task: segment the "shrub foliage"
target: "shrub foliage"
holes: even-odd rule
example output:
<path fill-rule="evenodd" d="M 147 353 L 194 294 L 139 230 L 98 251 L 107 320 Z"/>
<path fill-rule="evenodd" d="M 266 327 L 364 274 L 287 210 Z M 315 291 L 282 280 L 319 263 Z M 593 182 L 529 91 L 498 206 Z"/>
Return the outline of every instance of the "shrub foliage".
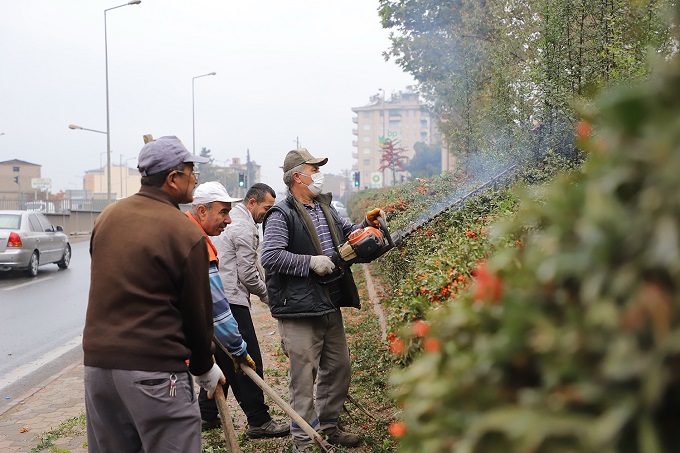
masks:
<path fill-rule="evenodd" d="M 466 208 L 443 216 L 381 259 L 385 274 L 395 283 L 388 303 L 393 348 L 409 366 L 392 376 L 392 389 L 402 408 L 403 423 L 393 430 L 400 438 L 403 451 L 501 452 L 680 452 L 680 296 L 676 287 L 680 279 L 680 82 L 680 60 L 676 59 L 644 86 L 617 89 L 600 97 L 591 110 L 581 109 L 585 120 L 576 127 L 579 146 L 590 155 L 581 170 L 561 175 L 550 182 L 511 191 L 498 189 L 469 202 Z M 440 184 L 451 175 L 420 183 L 430 204 L 439 194 Z M 408 186 L 399 200 L 415 216 L 421 202 Z M 411 221 L 395 203 L 386 206 L 397 228 Z M 381 204 L 386 194 L 366 193 L 356 205 Z M 395 333 L 406 325 L 409 334 L 403 340 Z"/>

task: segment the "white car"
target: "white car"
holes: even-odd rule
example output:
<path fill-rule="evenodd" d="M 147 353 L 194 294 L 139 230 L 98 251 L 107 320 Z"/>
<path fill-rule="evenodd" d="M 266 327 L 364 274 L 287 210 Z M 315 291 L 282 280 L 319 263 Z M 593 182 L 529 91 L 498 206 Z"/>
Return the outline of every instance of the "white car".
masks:
<path fill-rule="evenodd" d="M 56 211 L 54 203 L 50 201 L 31 201 L 27 202 L 24 209 L 28 211 L 48 213 L 55 213 Z"/>
<path fill-rule="evenodd" d="M 67 236 L 61 226 L 53 226 L 43 214 L 37 212 L 14 210 L 0 210 L 0 271 L 17 270 L 26 270 L 29 275 L 33 277 L 37 275 L 39 266 L 54 263 L 61 269 L 65 269 L 69 266 L 71 257 L 71 247 Z"/>

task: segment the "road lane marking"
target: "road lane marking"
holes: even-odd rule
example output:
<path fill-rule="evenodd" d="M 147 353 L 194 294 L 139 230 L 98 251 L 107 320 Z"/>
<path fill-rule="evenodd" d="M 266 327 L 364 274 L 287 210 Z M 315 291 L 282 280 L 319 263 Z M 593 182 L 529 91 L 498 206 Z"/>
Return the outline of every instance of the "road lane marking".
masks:
<path fill-rule="evenodd" d="M 7 291 L 12 290 L 39 283 L 41 282 L 50 280 L 55 278 L 55 276 L 49 276 L 27 282 L 3 288 L 3 290 Z"/>
<path fill-rule="evenodd" d="M 0 390 L 23 378 L 33 372 L 70 351 L 74 348 L 82 344 L 82 334 L 81 334 L 63 345 L 45 354 L 32 362 L 27 363 L 0 377 Z"/>

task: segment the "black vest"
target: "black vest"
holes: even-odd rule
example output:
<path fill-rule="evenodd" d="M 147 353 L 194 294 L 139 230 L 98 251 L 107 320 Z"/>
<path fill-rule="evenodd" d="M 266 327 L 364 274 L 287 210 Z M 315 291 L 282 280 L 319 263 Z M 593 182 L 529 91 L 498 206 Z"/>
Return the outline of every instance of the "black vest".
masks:
<path fill-rule="evenodd" d="M 339 303 L 334 304 L 331 299 L 328 288 L 311 269 L 308 277 L 298 277 L 266 270 L 266 281 L 270 311 L 274 318 L 284 318 L 318 316 L 332 312 L 343 306 L 360 308 L 359 295 L 350 269 L 347 267 L 336 284 L 340 286 L 342 297 Z M 272 212 L 281 212 L 285 218 L 288 230 L 289 241 L 286 250 L 292 253 L 307 255 L 318 255 L 322 252 L 315 247 L 314 242 L 319 243 L 316 230 L 310 232 L 308 227 L 312 219 L 308 216 L 307 224 L 302 218 L 295 206 L 296 201 L 291 194 L 284 199 L 269 210 L 263 222 L 263 231 L 266 227 L 267 219 Z M 336 250 L 339 244 L 336 242 L 345 240 L 342 229 L 342 220 L 329 205 L 331 194 L 321 194 L 317 199 L 321 206 L 326 218 Z M 305 209 L 300 203 L 298 208 Z"/>

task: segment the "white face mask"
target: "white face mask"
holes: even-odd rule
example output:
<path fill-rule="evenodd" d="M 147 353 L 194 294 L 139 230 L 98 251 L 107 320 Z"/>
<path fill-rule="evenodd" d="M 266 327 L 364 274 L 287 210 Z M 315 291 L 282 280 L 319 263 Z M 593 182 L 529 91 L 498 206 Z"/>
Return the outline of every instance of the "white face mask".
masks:
<path fill-rule="evenodd" d="M 324 174 L 320 172 L 310 175 L 306 175 L 302 173 L 303 175 L 308 176 L 312 179 L 313 183 L 307 186 L 310 191 L 315 197 L 319 195 L 322 191 L 324 186 L 324 180 L 325 182 Z"/>

